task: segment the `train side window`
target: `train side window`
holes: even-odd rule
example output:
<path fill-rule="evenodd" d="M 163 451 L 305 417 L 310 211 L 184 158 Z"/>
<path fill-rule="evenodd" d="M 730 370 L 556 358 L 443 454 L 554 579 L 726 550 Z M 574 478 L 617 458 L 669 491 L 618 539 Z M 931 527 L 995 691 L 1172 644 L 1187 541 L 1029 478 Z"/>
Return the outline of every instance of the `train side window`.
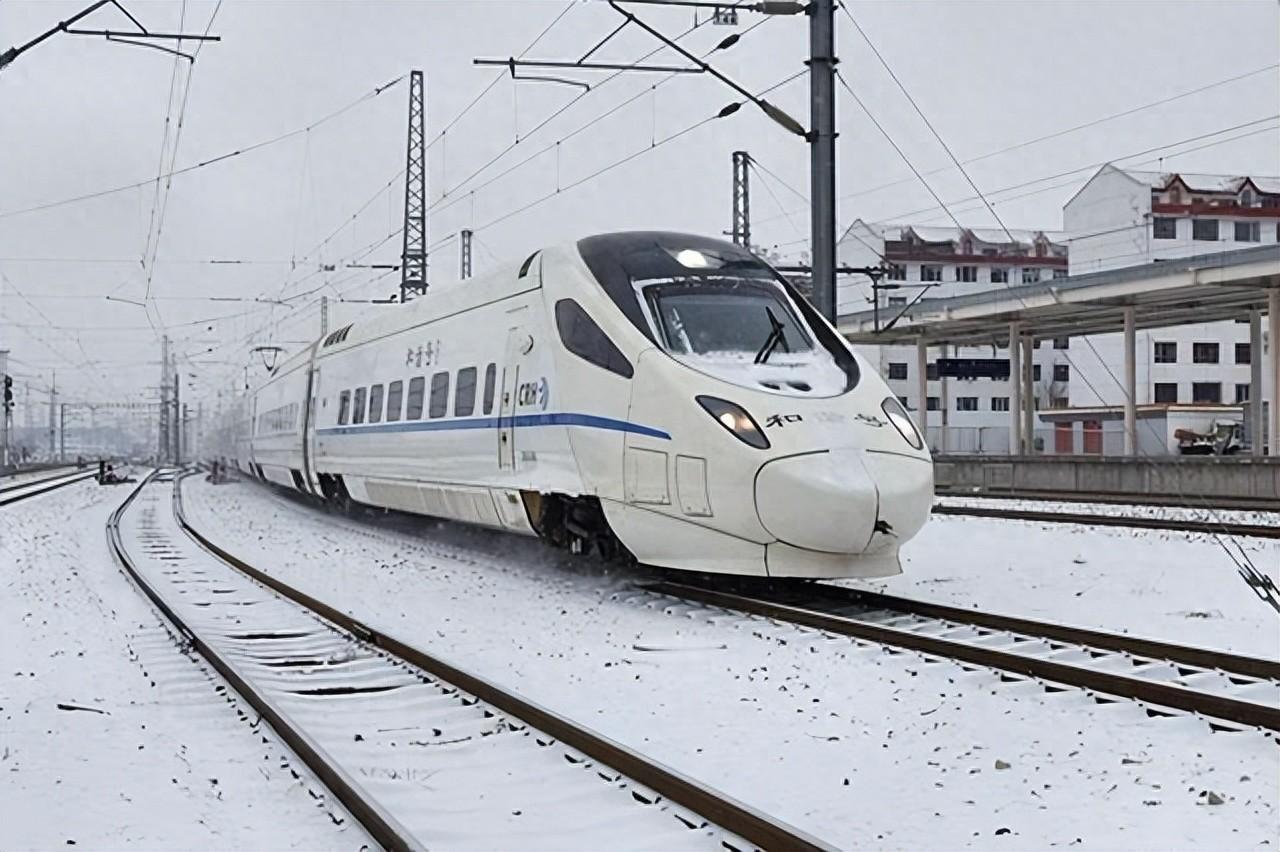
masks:
<path fill-rule="evenodd" d="M 382 418 L 383 408 L 384 387 L 381 383 L 370 387 L 369 404 L 369 414 L 368 419 L 370 423 L 380 422 Z"/>
<path fill-rule="evenodd" d="M 366 397 L 367 389 L 362 387 L 355 390 L 354 394 L 352 424 L 358 424 L 363 423 L 365 419 L 366 407 Z"/>
<path fill-rule="evenodd" d="M 403 381 L 396 381 L 388 384 L 386 419 L 388 422 L 401 420 L 403 385 Z"/>
<path fill-rule="evenodd" d="M 425 379 L 422 377 L 417 377 L 410 380 L 405 420 L 416 420 L 421 418 L 423 409 Z"/>
<path fill-rule="evenodd" d="M 349 419 L 351 395 L 350 391 L 345 390 L 340 393 L 339 402 L 338 425 L 346 425 Z"/>
<path fill-rule="evenodd" d="M 562 343 L 570 352 L 592 364 L 629 379 L 634 375 L 633 367 L 622 353 L 579 304 L 571 299 L 561 299 L 556 303 L 555 310 L 557 326 Z"/>
<path fill-rule="evenodd" d="M 475 367 L 467 367 L 458 371 L 455 395 L 454 415 L 459 417 L 470 416 L 474 412 L 475 404 L 477 377 L 477 371 Z"/>
<path fill-rule="evenodd" d="M 431 389 L 428 408 L 428 416 L 433 419 L 445 416 L 447 410 L 449 390 L 449 372 L 438 372 L 433 375 L 431 381 Z"/>
<path fill-rule="evenodd" d="M 490 363 L 486 368 L 483 395 L 483 412 L 486 416 L 492 412 L 495 393 L 496 377 L 496 363 Z"/>

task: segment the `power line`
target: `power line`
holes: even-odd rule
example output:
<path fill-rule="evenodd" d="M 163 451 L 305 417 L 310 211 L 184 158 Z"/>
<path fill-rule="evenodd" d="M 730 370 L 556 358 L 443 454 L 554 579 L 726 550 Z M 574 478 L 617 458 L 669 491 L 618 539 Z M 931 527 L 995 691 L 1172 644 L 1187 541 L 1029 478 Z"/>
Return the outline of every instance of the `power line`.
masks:
<path fill-rule="evenodd" d="M 378 96 L 403 80 L 403 75 L 370 91 L 337 110 L 307 125 L 258 142 L 170 172 L 159 177 L 168 178 L 185 174 L 268 147 L 319 127 L 337 118 L 362 103 Z M 68 205 L 142 187 L 152 182 L 154 178 L 148 179 L 25 208 L 0 212 L 0 218 L 6 218 Z"/>

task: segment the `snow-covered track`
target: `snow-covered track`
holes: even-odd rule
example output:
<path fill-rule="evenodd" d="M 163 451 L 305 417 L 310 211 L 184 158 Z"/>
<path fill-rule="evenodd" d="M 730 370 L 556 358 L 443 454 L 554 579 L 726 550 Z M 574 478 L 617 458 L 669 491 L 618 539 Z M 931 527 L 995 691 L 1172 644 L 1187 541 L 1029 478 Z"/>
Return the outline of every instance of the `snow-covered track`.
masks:
<path fill-rule="evenodd" d="M 684 600 L 920 653 L 928 660 L 950 659 L 964 665 L 981 666 L 1045 682 L 1047 688 L 1078 687 L 1096 694 L 1136 700 L 1148 705 L 1151 712 L 1183 711 L 1242 726 L 1280 732 L 1280 662 L 983 612 L 977 612 L 823 584 L 754 587 L 740 582 L 733 591 L 723 585 L 665 581 L 648 585 L 649 590 Z"/>
<path fill-rule="evenodd" d="M 77 469 L 70 472 L 64 472 L 49 476 L 37 478 L 25 478 L 17 482 L 4 481 L 0 486 L 0 507 L 58 489 L 96 476 L 96 470 L 81 470 Z"/>
<path fill-rule="evenodd" d="M 410 647 L 285 584 L 202 538 L 182 514 L 180 487 L 167 481 L 145 481 L 113 516 L 107 530 L 116 555 L 152 601 L 276 731 L 385 848 L 536 846 L 549 848 L 686 847 L 821 849 L 824 844 L 436 657 Z"/>
<path fill-rule="evenodd" d="M 933 514 L 966 516 L 999 519 L 1157 530 L 1168 530 L 1191 533 L 1280 539 L 1280 526 L 1265 524 L 1254 524 L 1209 520 L 1179 519 L 1148 516 L 1118 515 L 1095 513 L 1051 511 L 1003 507 L 993 507 L 939 503 L 932 508 Z"/>

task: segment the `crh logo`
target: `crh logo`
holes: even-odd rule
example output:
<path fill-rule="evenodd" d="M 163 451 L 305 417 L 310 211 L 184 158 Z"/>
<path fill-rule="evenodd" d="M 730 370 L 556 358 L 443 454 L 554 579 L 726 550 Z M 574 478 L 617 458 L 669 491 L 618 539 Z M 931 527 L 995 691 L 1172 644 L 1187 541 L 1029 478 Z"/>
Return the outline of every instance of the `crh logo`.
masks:
<path fill-rule="evenodd" d="M 536 405 L 542 410 L 546 410 L 549 402 L 549 384 L 545 376 L 536 381 L 523 383 L 517 389 L 517 404 L 522 407 Z"/>

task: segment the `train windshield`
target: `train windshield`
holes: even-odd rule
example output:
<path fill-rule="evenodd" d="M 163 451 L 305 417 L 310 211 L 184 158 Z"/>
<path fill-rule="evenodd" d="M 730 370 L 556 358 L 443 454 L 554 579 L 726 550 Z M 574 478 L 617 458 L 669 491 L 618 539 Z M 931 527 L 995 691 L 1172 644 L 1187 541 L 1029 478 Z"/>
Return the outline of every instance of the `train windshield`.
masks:
<path fill-rule="evenodd" d="M 761 387 L 781 393 L 833 395 L 852 389 L 859 380 L 859 369 L 850 349 L 793 287 L 767 264 L 742 247 L 718 240 L 668 232 L 633 232 L 587 237 L 577 243 L 582 257 L 605 292 L 635 327 L 672 357 L 696 369 L 744 386 Z"/>

